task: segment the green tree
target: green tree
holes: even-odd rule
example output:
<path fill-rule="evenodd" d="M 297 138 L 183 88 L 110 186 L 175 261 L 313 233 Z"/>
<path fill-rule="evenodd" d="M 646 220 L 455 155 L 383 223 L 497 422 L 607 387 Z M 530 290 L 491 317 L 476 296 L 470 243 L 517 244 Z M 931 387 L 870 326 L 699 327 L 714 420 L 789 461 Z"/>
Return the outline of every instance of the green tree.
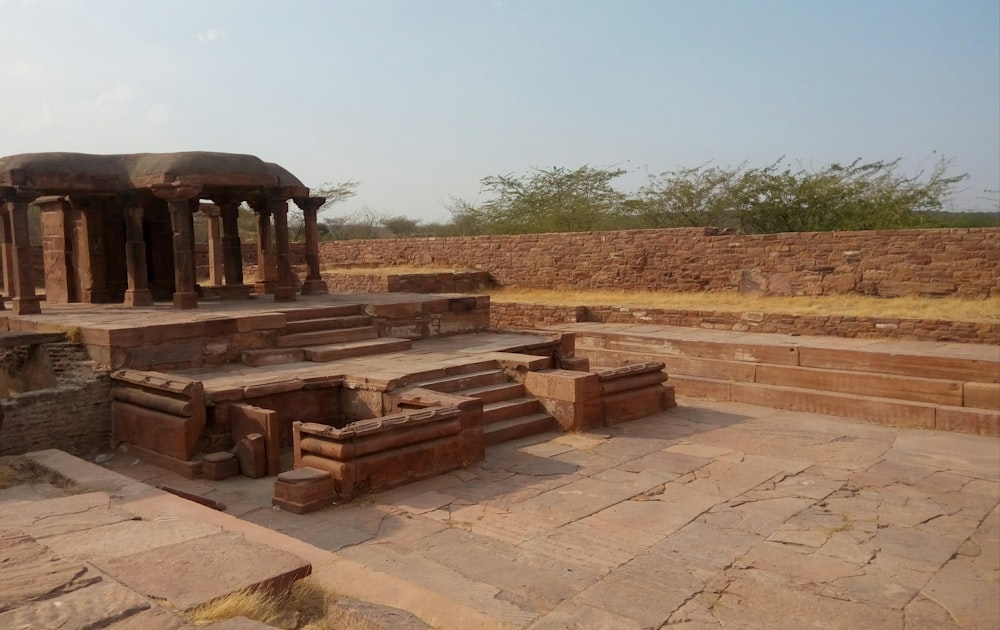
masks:
<path fill-rule="evenodd" d="M 636 221 L 636 227 L 681 227 L 702 226 L 733 227 L 736 201 L 732 195 L 742 167 L 733 169 L 709 165 L 704 165 L 697 167 L 679 169 L 649 176 L 649 182 L 639 190 L 637 197 L 626 204 L 626 210 Z"/>
<path fill-rule="evenodd" d="M 645 227 L 702 226 L 735 227 L 746 233 L 889 229 L 926 225 L 929 214 L 939 212 L 954 189 L 967 176 L 948 174 L 952 164 L 947 160 L 940 160 L 931 171 L 910 177 L 899 173 L 900 160 L 867 162 L 858 159 L 848 165 L 832 164 L 815 171 L 791 168 L 782 158 L 767 166 L 724 168 L 711 165 L 672 171 L 651 177 L 634 202 L 624 206 L 636 222 Z"/>
<path fill-rule="evenodd" d="M 625 173 L 624 169 L 598 169 L 585 165 L 573 170 L 560 167 L 548 169 L 534 169 L 526 175 L 516 176 L 510 174 L 484 177 L 481 181 L 483 191 L 492 194 L 493 198 L 477 205 L 462 199 L 452 199 L 451 208 L 454 223 L 473 233 L 523 233 L 586 231 L 612 228 L 614 218 L 622 214 L 622 207 L 626 199 L 625 195 L 613 187 L 612 181 Z"/>
<path fill-rule="evenodd" d="M 949 175 L 950 161 L 941 159 L 927 176 L 922 173 L 909 177 L 898 173 L 899 159 L 891 161 L 863 162 L 859 159 L 846 166 L 833 164 L 814 172 L 782 168 L 781 160 L 763 169 L 752 169 L 744 172 L 735 191 L 738 217 L 743 231 L 760 233 L 805 231 L 893 229 L 920 225 L 920 213 L 940 210 L 955 186 L 966 178 L 965 174 Z"/>

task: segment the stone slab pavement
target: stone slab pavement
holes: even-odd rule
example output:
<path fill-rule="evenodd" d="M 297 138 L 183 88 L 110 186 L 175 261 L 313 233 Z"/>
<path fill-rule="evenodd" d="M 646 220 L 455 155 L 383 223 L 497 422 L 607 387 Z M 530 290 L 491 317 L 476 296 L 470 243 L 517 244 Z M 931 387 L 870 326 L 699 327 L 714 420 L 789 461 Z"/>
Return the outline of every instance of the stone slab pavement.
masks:
<path fill-rule="evenodd" d="M 1000 442 L 995 438 L 879 426 L 832 417 L 736 404 L 682 399 L 674 410 L 593 433 L 544 435 L 489 448 L 486 460 L 459 471 L 302 516 L 270 508 L 273 480 L 188 481 L 119 454 L 108 465 L 149 484 L 168 483 L 225 503 L 230 514 L 333 553 L 314 567 L 314 576 L 344 595 L 410 610 L 438 628 L 907 628 L 1000 628 Z"/>
<path fill-rule="evenodd" d="M 192 629 L 196 626 L 179 613 L 233 592 L 249 588 L 283 587 L 311 572 L 309 557 L 323 558 L 323 550 L 281 549 L 282 536 L 271 531 L 253 541 L 253 532 L 244 531 L 249 524 L 229 516 L 215 522 L 206 511 L 185 519 L 183 500 L 57 451 L 41 451 L 28 456 L 75 482 L 77 487 L 63 488 L 44 482 L 0 490 L 0 628 L 16 630 L 110 628 Z M 140 512 L 122 508 L 132 501 L 171 515 L 143 519 Z"/>

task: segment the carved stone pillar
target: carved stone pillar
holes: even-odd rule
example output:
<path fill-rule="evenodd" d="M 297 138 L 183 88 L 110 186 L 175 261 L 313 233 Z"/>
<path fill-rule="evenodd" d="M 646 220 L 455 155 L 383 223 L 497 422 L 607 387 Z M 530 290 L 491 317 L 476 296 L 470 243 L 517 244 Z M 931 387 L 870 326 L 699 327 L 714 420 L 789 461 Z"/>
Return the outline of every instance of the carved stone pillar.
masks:
<path fill-rule="evenodd" d="M 243 271 L 242 248 L 238 225 L 239 201 L 230 201 L 220 204 L 220 211 L 222 223 L 222 244 L 225 284 L 229 286 L 243 285 L 244 281 Z"/>
<path fill-rule="evenodd" d="M 276 246 L 276 266 L 278 278 L 277 285 L 274 290 L 274 301 L 294 301 L 296 297 L 295 277 L 291 266 L 290 253 L 289 232 L 287 222 L 287 214 L 288 210 L 287 201 L 283 199 L 272 199 L 267 202 L 274 217 L 274 226 Z"/>
<path fill-rule="evenodd" d="M 220 220 L 221 213 L 218 205 L 202 203 L 199 210 L 207 217 L 208 229 L 208 259 L 209 285 L 214 287 L 223 285 L 223 278 L 224 258 L 222 244 L 222 234 Z"/>
<path fill-rule="evenodd" d="M 257 216 L 257 246 L 258 260 L 255 290 L 256 294 L 273 294 L 277 281 L 276 261 L 274 253 L 274 245 L 271 227 L 271 215 L 270 208 L 261 203 L 259 208 L 255 208 Z"/>
<path fill-rule="evenodd" d="M 47 303 L 65 303 L 79 301 L 79 293 L 76 286 L 76 277 L 72 271 L 73 247 L 72 230 L 73 224 L 72 209 L 66 196 L 46 196 L 36 199 L 34 203 L 41 209 L 42 243 L 46 298 Z"/>
<path fill-rule="evenodd" d="M 129 199 L 123 199 L 125 210 L 126 243 L 125 243 L 127 286 L 124 296 L 124 304 L 129 307 L 144 306 L 151 306 L 153 302 L 152 294 L 149 289 L 145 242 L 143 224 L 144 209 L 134 197 Z"/>
<path fill-rule="evenodd" d="M 27 216 L 29 199 L 20 195 L 6 196 L 3 206 L 3 225 L 4 229 L 3 240 L 5 271 L 5 281 L 11 283 L 7 290 L 12 297 L 13 312 L 17 315 L 40 314 L 40 299 L 35 293 L 32 270 L 32 249 L 30 243 Z M 11 271 L 6 270 L 9 265 Z"/>
<path fill-rule="evenodd" d="M 321 197 L 310 197 L 303 199 L 299 199 L 295 202 L 303 212 L 305 231 L 305 257 L 308 271 L 306 279 L 302 286 L 301 291 L 302 295 L 316 295 L 328 293 L 328 288 L 322 278 L 320 268 L 318 243 L 319 239 L 317 219 L 318 210 L 325 204 L 326 199 Z"/>
<path fill-rule="evenodd" d="M 8 298 L 13 298 L 15 289 L 14 272 L 14 265 L 13 260 L 14 254 L 13 245 L 10 239 L 11 232 L 8 214 L 6 211 L 6 204 L 0 196 L 0 257 L 2 264 L 2 269 L 4 290 Z M 5 310 L 2 299 L 0 299 L 0 310 Z"/>
<path fill-rule="evenodd" d="M 73 265 L 80 293 L 80 301 L 86 303 L 106 303 L 111 301 L 106 279 L 106 261 L 104 253 L 104 237 L 102 221 L 99 210 L 92 199 L 71 196 L 70 201 L 74 211 L 74 230 Z"/>
<path fill-rule="evenodd" d="M 171 225 L 173 233 L 174 275 L 175 284 L 173 298 L 174 307 L 181 309 L 197 308 L 197 294 L 195 288 L 194 259 L 194 246 L 191 203 L 201 191 L 200 186 L 177 186 L 167 185 L 153 188 L 153 194 L 167 202 Z"/>

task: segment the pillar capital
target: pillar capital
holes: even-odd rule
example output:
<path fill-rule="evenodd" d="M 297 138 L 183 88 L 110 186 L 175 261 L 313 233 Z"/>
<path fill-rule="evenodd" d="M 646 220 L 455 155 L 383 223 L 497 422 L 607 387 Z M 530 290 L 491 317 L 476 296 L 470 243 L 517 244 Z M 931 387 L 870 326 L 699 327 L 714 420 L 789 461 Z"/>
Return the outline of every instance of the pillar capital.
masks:
<path fill-rule="evenodd" d="M 162 184 L 151 186 L 151 192 L 157 197 L 166 201 L 186 201 L 194 198 L 201 193 L 202 187 L 198 185 Z"/>
<path fill-rule="evenodd" d="M 0 202 L 9 203 L 20 203 L 29 204 L 34 202 L 40 195 L 35 189 L 19 186 L 0 186 Z"/>
<path fill-rule="evenodd" d="M 212 218 L 221 218 L 221 209 L 218 205 L 212 204 L 207 204 L 203 203 L 199 205 L 199 211 L 206 216 Z"/>
<path fill-rule="evenodd" d="M 273 214 L 274 213 L 288 210 L 288 199 L 281 197 L 274 197 L 270 196 L 263 199 L 263 203 L 261 205 Z"/>
<path fill-rule="evenodd" d="M 298 207 L 305 212 L 309 211 L 314 213 L 318 211 L 327 201 L 325 197 L 301 197 L 293 199 L 293 200 Z"/>

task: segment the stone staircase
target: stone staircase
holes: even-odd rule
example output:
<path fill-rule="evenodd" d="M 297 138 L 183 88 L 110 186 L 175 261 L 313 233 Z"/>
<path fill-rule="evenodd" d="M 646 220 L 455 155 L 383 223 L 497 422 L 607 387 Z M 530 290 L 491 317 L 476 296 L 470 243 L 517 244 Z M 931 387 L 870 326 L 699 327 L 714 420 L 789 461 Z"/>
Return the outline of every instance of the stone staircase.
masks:
<path fill-rule="evenodd" d="M 303 361 L 324 362 L 409 349 L 411 345 L 411 340 L 391 337 L 379 337 L 378 329 L 371 316 L 364 314 L 362 304 L 352 304 L 290 310 L 285 313 L 287 323 L 274 348 L 244 351 L 242 359 L 244 363 L 255 367 Z"/>
<path fill-rule="evenodd" d="M 482 428 L 486 445 L 493 445 L 524 437 L 559 429 L 558 424 L 544 409 L 537 399 L 527 394 L 522 383 L 510 381 L 502 368 L 481 366 L 480 370 L 410 384 L 416 387 L 477 399 L 483 401 L 483 413 Z"/>
<path fill-rule="evenodd" d="M 576 355 L 588 357 L 593 364 L 613 366 L 648 361 L 663 361 L 678 394 L 699 398 L 748 403 L 782 409 L 842 416 L 890 425 L 990 435 L 1000 435 L 1000 347 L 987 345 L 868 339 L 851 339 L 717 331 L 662 326 L 626 327 L 606 324 L 571 324 L 552 327 L 576 333 Z"/>

